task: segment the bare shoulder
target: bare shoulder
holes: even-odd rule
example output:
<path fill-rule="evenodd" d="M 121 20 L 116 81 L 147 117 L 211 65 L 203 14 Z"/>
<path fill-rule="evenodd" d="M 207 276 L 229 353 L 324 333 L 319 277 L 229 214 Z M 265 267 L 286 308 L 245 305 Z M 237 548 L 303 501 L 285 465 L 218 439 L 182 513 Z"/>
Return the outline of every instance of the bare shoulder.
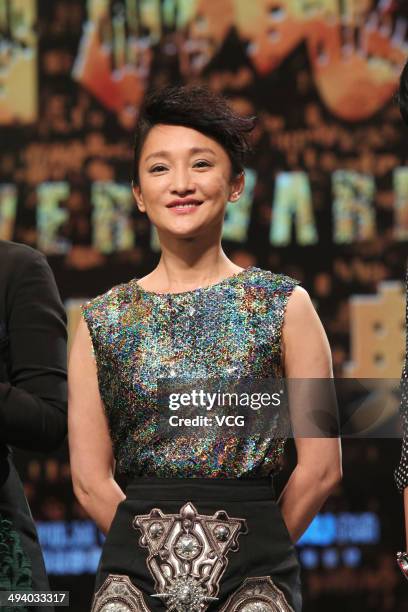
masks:
<path fill-rule="evenodd" d="M 326 378 L 332 376 L 331 353 L 329 343 L 323 326 L 307 291 L 301 287 L 297 286 L 292 293 L 288 301 L 286 314 L 283 329 L 283 354 L 286 376 L 294 378 L 307 378 L 311 377 Z"/>
<path fill-rule="evenodd" d="M 76 367 L 82 368 L 85 362 L 90 362 L 94 366 L 94 351 L 91 337 L 88 326 L 84 318 L 80 317 L 73 340 L 70 352 L 69 367 L 70 371 Z"/>
<path fill-rule="evenodd" d="M 308 292 L 302 286 L 296 286 L 289 298 L 286 310 L 285 323 L 298 322 L 307 319 L 311 316 L 317 316 L 316 312 Z"/>
<path fill-rule="evenodd" d="M 308 293 L 304 288 L 297 286 L 293 291 L 288 301 L 285 316 L 283 330 L 283 338 L 285 343 L 295 338 L 296 343 L 299 343 L 301 338 L 305 343 L 312 342 L 318 337 L 325 338 L 325 332 L 323 326 L 316 310 Z"/>
<path fill-rule="evenodd" d="M 76 330 L 75 338 L 82 340 L 80 341 L 87 340 L 85 341 L 90 341 L 90 337 L 89 330 L 87 323 L 83 316 L 82 315 L 79 319 L 78 324 Z"/>

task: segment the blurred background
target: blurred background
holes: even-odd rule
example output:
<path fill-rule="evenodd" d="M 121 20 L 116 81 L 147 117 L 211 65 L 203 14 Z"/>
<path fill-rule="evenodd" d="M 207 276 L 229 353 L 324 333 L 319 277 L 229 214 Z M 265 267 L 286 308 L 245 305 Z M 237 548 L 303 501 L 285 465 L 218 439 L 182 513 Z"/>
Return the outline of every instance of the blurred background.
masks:
<path fill-rule="evenodd" d="M 403 0 L 25 0 L 0 0 L 0 237 L 32 245 L 47 254 L 68 312 L 70 341 L 78 320 L 80 303 L 134 277 L 142 277 L 153 269 L 160 256 L 156 233 L 133 203 L 130 187 L 134 127 L 142 100 L 151 87 L 197 82 L 225 95 L 237 112 L 260 117 L 252 138 L 254 152 L 246 169 L 246 189 L 238 204 L 227 208 L 223 239 L 224 250 L 238 266 L 254 265 L 298 278 L 313 299 L 331 342 L 336 377 L 399 379 L 405 348 L 405 275 L 408 251 L 408 129 L 403 125 L 395 98 L 399 74 L 408 55 L 408 3 Z M 305 611 L 406 611 L 408 607 L 408 586 L 395 562 L 395 551 L 405 548 L 402 499 L 393 483 L 393 470 L 399 459 L 397 402 L 394 397 L 388 418 L 393 436 L 343 440 L 344 479 L 297 545 L 303 573 Z M 73 498 L 67 448 L 49 457 L 15 451 L 15 456 L 39 531 L 52 588 L 71 590 L 71 611 L 88 610 L 103 537 Z M 294 463 L 293 443 L 289 443 L 278 490 Z"/>

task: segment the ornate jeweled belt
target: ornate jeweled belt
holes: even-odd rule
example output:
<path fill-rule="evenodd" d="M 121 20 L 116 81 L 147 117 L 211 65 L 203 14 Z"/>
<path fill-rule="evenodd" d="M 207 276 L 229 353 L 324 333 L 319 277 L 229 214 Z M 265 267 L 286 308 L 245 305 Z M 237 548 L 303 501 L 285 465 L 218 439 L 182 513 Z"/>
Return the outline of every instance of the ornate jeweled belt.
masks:
<path fill-rule="evenodd" d="M 222 509 L 211 515 L 200 515 L 192 503 L 188 502 L 183 506 L 178 514 L 165 514 L 159 509 L 154 507 L 148 515 L 139 515 L 134 517 L 133 526 L 143 532 L 138 544 L 149 549 L 147 565 L 155 581 L 156 593 L 152 596 L 162 598 L 170 612 L 204 612 L 211 601 L 217 600 L 220 579 L 228 564 L 227 556 L 229 552 L 239 550 L 238 539 L 239 535 L 248 533 L 246 520 L 241 518 L 232 518 Z"/>

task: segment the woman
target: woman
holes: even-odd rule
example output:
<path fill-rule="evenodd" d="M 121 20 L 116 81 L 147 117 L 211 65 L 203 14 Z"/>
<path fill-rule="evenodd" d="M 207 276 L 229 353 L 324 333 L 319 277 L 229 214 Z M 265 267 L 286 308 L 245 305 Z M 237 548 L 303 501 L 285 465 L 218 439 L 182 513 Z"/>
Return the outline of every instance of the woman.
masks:
<path fill-rule="evenodd" d="M 400 412 L 403 431 L 403 438 L 400 461 L 394 473 L 396 485 L 404 500 L 405 525 L 406 547 L 408 551 L 408 334 L 406 340 L 406 353 L 404 366 L 402 372 L 400 385 L 401 395 Z M 407 61 L 401 74 L 398 98 L 401 114 L 404 121 L 408 126 L 408 63 Z M 397 552 L 397 561 L 404 575 L 408 580 L 408 552 L 401 552 Z M 406 304 L 406 330 L 408 327 L 408 298 Z M 408 271 L 407 269 L 406 288 L 408 297 Z"/>
<path fill-rule="evenodd" d="M 136 133 L 133 191 L 137 206 L 157 228 L 162 253 L 158 265 L 149 275 L 115 287 L 84 305 L 69 364 L 69 435 L 73 486 L 79 501 L 107 536 L 97 574 L 92 610 L 235 610 L 238 603 L 262 605 L 269 610 L 301 611 L 300 569 L 294 545 L 342 475 L 339 439 L 296 439 L 298 462 L 278 502 L 274 498 L 271 477 L 279 468 L 284 441 L 278 437 L 225 436 L 212 430 L 200 435 L 166 435 L 159 432 L 158 383 L 182 378 L 210 380 L 216 376 L 255 377 L 327 378 L 333 376 L 329 347 L 321 324 L 306 292 L 291 278 L 252 266 L 242 270 L 226 257 L 220 242 L 227 201 L 237 202 L 244 188 L 243 162 L 249 147 L 245 134 L 253 129 L 254 119 L 237 116 L 222 98 L 199 86 L 166 88 L 147 97 L 141 110 Z M 118 473 L 128 478 L 126 496 L 113 478 L 115 463 Z"/>
<path fill-rule="evenodd" d="M 66 316 L 51 270 L 44 255 L 26 245 L 0 240 L 0 496 L 0 591 L 27 590 L 31 591 L 50 590 L 34 523 L 24 493 L 22 484 L 13 463 L 9 445 L 32 451 L 50 451 L 56 449 L 65 438 L 67 429 L 66 346 Z M 50 607 L 36 607 L 42 609 L 49 611 Z"/>

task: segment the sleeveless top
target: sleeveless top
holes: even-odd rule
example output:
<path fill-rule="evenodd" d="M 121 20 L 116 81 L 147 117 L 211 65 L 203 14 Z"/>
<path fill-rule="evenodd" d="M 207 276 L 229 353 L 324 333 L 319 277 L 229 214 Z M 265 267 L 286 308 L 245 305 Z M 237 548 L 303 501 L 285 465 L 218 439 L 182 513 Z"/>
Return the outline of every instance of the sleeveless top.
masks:
<path fill-rule="evenodd" d="M 394 477 L 397 488 L 400 493 L 403 493 L 404 489 L 408 486 L 408 270 L 407 268 L 406 285 L 406 350 L 404 366 L 402 372 L 400 384 L 401 399 L 399 408 L 401 420 L 403 437 L 399 464 L 394 471 Z"/>
<path fill-rule="evenodd" d="M 269 475 L 279 470 L 286 438 L 255 436 L 186 436 L 170 437 L 157 435 L 155 412 L 157 408 L 157 379 L 183 376 L 208 378 L 222 375 L 260 379 L 269 377 L 282 378 L 284 374 L 281 351 L 281 337 L 286 303 L 299 280 L 251 266 L 213 285 L 179 293 L 157 293 L 143 289 L 135 279 L 115 287 L 82 305 L 82 313 L 89 329 L 96 361 L 99 390 L 106 414 L 118 473 L 128 476 L 252 478 Z"/>

